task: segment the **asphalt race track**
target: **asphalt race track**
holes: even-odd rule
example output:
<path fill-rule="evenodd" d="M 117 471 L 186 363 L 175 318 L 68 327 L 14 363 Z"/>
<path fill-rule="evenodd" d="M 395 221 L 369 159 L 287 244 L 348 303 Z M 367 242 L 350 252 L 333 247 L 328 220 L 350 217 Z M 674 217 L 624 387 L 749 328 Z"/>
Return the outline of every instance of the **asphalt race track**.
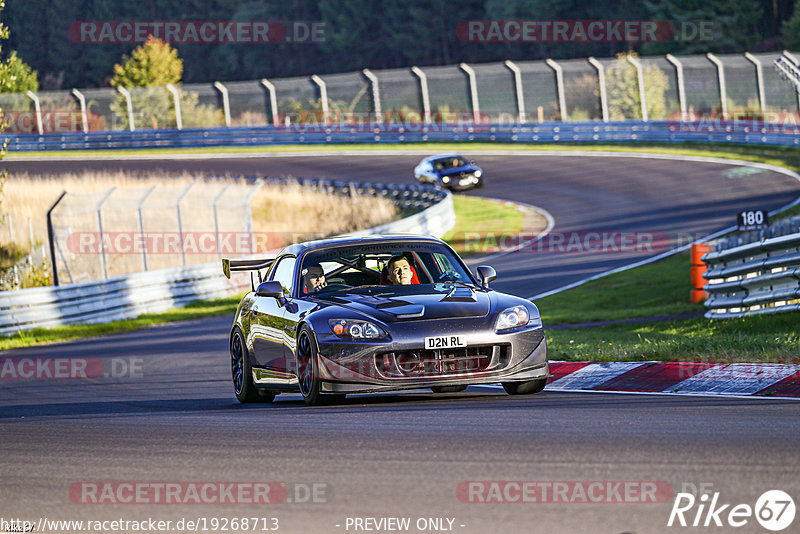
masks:
<path fill-rule="evenodd" d="M 215 318 L 98 339 L 1 353 L 0 357 L 58 358 L 79 357 L 99 360 L 105 376 L 82 380 L 0 380 L 0 517 L 26 519 L 148 519 L 278 517 L 281 533 L 357 532 L 353 518 L 411 517 L 410 533 L 444 531 L 450 523 L 445 519 L 442 528 L 417 529 L 418 518 L 450 518 L 454 532 L 636 532 L 731 531 L 731 527 L 667 527 L 674 493 L 643 503 L 623 491 L 620 502 L 583 503 L 573 492 L 567 502 L 477 503 L 462 491 L 468 481 L 502 481 L 581 482 L 585 488 L 594 481 L 665 482 L 676 492 L 702 489 L 719 493 L 719 503 L 755 505 L 761 493 L 776 488 L 800 496 L 800 424 L 797 401 L 784 400 L 547 392 L 530 397 L 510 397 L 494 387 L 473 387 L 460 394 L 435 395 L 427 392 L 348 397 L 341 405 L 306 408 L 298 395 L 280 395 L 272 405 L 239 406 L 231 390 L 226 337 L 231 318 Z M 788 176 L 765 171 L 731 178 L 730 165 L 627 158 L 473 155 L 487 175 L 487 186 L 476 194 L 534 204 L 548 210 L 556 220 L 555 231 L 646 231 L 678 242 L 683 234 L 709 233 L 734 224 L 736 211 L 747 208 L 775 209 L 800 195 L 800 184 Z M 162 161 L 127 160 L 39 162 L 3 161 L 13 180 L 14 172 L 74 172 L 99 168 L 215 174 L 288 176 L 404 182 L 421 155 L 245 158 Z M 146 483 L 191 482 L 280 482 L 289 489 L 285 501 L 275 504 L 82 504 L 74 485 L 85 482 Z M 642 258 L 648 254 L 579 253 L 565 254 L 523 251 L 490 260 L 500 274 L 495 286 L 527 297 Z M 753 516 L 738 532 L 765 532 Z M 513 490 L 499 500 L 520 500 Z M 691 524 L 698 506 L 685 514 Z M 316 499 L 308 494 L 316 483 Z"/>

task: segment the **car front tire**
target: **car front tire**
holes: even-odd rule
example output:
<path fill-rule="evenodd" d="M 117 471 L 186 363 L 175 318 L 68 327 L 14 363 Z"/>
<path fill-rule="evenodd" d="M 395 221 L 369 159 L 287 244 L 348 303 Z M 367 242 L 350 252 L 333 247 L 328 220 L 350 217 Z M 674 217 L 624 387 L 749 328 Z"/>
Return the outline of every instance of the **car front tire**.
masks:
<path fill-rule="evenodd" d="M 502 383 L 504 390 L 510 395 L 525 395 L 534 394 L 542 391 L 546 385 L 547 381 L 547 378 L 538 379 L 524 382 L 506 382 Z"/>
<path fill-rule="evenodd" d="M 340 402 L 345 399 L 346 394 L 322 394 L 319 373 L 318 349 L 313 331 L 306 325 L 302 326 L 298 335 L 295 356 L 298 381 L 305 403 L 310 406 Z"/>

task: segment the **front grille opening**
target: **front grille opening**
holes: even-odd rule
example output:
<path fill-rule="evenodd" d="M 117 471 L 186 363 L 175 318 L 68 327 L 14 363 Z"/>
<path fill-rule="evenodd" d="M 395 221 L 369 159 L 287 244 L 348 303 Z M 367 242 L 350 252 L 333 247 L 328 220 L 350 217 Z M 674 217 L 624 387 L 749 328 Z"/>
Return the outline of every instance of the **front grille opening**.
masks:
<path fill-rule="evenodd" d="M 469 347 L 431 350 L 426 349 L 380 353 L 375 356 L 375 368 L 380 375 L 387 378 L 410 378 L 456 376 L 468 376 L 472 374 L 483 373 L 505 366 L 509 363 L 510 345 L 487 345 Z"/>

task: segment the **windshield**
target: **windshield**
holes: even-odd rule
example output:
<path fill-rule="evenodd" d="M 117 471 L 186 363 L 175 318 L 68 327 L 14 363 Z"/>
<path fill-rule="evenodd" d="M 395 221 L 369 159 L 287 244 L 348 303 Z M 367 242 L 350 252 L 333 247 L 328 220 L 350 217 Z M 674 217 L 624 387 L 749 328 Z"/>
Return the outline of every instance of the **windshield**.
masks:
<path fill-rule="evenodd" d="M 459 156 L 455 156 L 453 157 L 449 157 L 438 159 L 433 162 L 435 170 L 440 171 L 456 168 L 462 167 L 467 165 L 467 161 L 463 158 Z"/>
<path fill-rule="evenodd" d="M 394 242 L 334 247 L 308 253 L 303 257 L 301 269 L 301 294 L 325 293 L 372 286 L 405 286 L 460 282 L 472 285 L 474 281 L 451 250 L 441 244 L 424 242 Z"/>

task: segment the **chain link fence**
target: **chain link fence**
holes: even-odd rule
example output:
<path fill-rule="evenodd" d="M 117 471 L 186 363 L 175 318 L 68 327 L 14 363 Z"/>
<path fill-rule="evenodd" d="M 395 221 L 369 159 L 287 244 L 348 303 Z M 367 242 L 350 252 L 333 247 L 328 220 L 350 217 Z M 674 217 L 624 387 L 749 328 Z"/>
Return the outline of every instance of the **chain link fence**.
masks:
<path fill-rule="evenodd" d="M 176 186 L 163 185 L 146 188 L 116 188 L 90 193 L 65 193 L 52 207 L 48 216 L 51 240 L 51 253 L 56 259 L 55 275 L 62 285 L 107 279 L 138 272 L 206 263 L 218 260 L 225 253 L 241 254 L 255 251 L 251 199 L 263 183 L 258 182 L 252 185 L 200 183 Z"/>
<path fill-rule="evenodd" d="M 706 118 L 754 118 L 777 123 L 788 113 L 795 117 L 800 109 L 796 92 L 773 68 L 774 61 L 783 56 L 797 66 L 800 61 L 792 52 L 779 53 L 601 58 L 494 63 L 380 70 L 292 78 L 160 87 L 79 90 L 0 95 L 0 102 L 11 133 L 37 133 L 200 128 L 346 122 L 449 122 L 533 123 L 555 120 L 672 120 Z"/>

